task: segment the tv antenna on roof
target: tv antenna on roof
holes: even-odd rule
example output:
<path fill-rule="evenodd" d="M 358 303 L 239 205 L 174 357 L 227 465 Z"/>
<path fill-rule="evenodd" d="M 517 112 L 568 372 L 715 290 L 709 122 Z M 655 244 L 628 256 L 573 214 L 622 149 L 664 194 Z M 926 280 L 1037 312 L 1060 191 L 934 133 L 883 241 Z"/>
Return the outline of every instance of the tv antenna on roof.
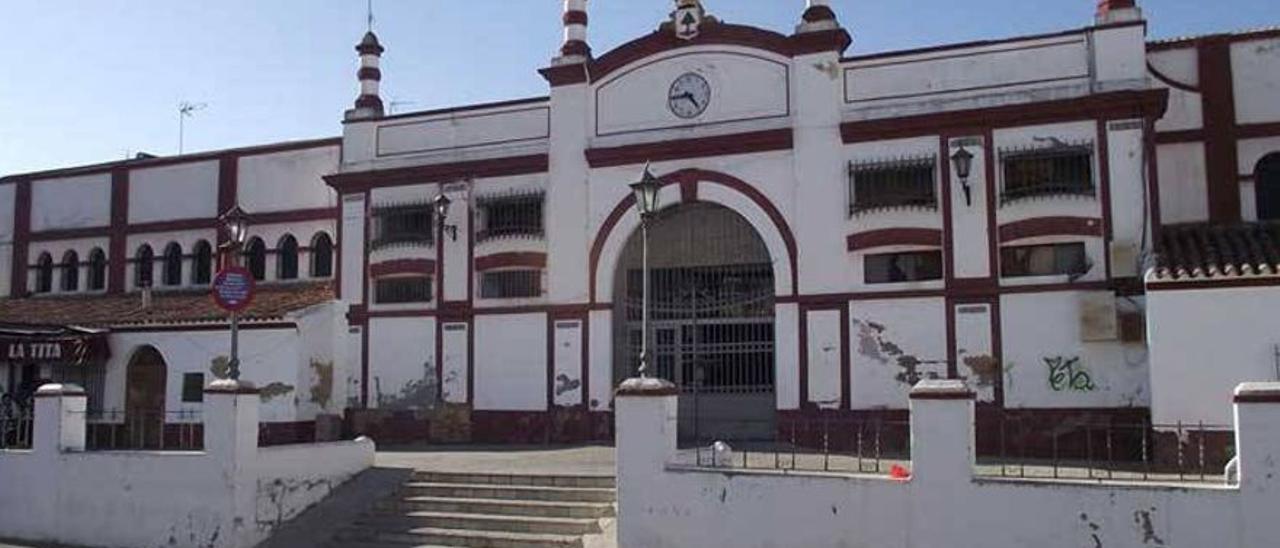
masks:
<path fill-rule="evenodd" d="M 183 154 L 184 150 L 185 124 L 185 119 L 193 116 L 194 113 L 207 107 L 207 103 L 191 103 L 183 100 L 179 105 L 178 109 L 179 117 L 179 132 L 178 155 Z"/>

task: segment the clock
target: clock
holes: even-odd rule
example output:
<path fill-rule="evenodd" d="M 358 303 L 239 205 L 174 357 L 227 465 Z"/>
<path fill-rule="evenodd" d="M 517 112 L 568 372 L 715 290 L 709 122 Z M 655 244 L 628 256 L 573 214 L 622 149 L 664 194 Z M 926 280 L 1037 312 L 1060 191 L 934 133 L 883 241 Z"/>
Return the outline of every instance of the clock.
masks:
<path fill-rule="evenodd" d="M 681 75 L 672 83 L 668 95 L 668 106 L 672 113 L 681 118 L 686 119 L 696 118 L 704 113 L 709 105 L 711 98 L 711 87 L 705 78 L 698 74 L 692 72 Z"/>

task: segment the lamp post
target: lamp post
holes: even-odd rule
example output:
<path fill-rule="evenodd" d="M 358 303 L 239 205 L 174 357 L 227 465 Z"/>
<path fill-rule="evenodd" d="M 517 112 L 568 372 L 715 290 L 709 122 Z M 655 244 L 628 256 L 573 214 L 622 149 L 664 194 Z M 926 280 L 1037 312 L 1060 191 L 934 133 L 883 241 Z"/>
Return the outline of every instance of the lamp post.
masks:
<path fill-rule="evenodd" d="M 647 377 L 649 361 L 649 300 L 650 280 L 648 262 L 648 230 L 650 221 L 657 208 L 657 197 L 660 184 L 658 180 L 652 173 L 647 163 L 640 180 L 631 184 L 630 187 L 635 197 L 636 207 L 641 219 L 642 243 L 642 334 L 640 358 L 638 373 L 641 378 Z"/>
<path fill-rule="evenodd" d="M 219 219 L 228 237 L 226 245 L 228 266 L 239 266 L 239 261 L 241 249 L 247 238 L 248 219 L 246 213 L 236 204 L 229 210 L 221 215 Z M 239 318 L 239 313 L 235 311 L 230 311 L 231 354 L 228 365 L 228 377 L 232 380 L 239 380 L 240 374 L 238 350 Z"/>
<path fill-rule="evenodd" d="M 456 241 L 457 237 L 457 225 L 450 225 L 446 224 L 448 213 L 452 200 L 448 198 L 445 194 L 442 193 L 437 195 L 433 202 L 442 236 L 447 232 L 450 236 L 452 241 Z"/>
<path fill-rule="evenodd" d="M 968 151 L 964 146 L 961 146 L 951 157 L 956 174 L 960 178 L 963 191 L 966 198 L 966 205 L 971 207 L 971 189 L 968 180 L 971 174 L 972 162 L 974 155 Z"/>

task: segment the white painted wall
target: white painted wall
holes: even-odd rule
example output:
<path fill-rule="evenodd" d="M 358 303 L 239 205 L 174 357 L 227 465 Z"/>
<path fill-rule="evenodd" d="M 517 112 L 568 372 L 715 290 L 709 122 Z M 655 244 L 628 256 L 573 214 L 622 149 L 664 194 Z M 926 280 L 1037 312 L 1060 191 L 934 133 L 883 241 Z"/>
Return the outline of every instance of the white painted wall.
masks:
<path fill-rule="evenodd" d="M 956 343 L 956 354 L 954 358 L 958 375 L 968 383 L 976 393 L 979 401 L 986 402 L 994 401 L 994 379 L 989 375 L 983 375 L 983 367 L 988 365 L 995 354 L 993 335 L 994 310 L 989 303 L 967 303 L 953 305 Z"/>
<path fill-rule="evenodd" d="M 242 208 L 251 213 L 332 207 L 336 205 L 336 196 L 333 190 L 324 183 L 322 176 L 336 172 L 339 166 L 340 147 L 336 146 L 323 147 L 241 157 L 238 162 L 237 198 Z"/>
<path fill-rule="evenodd" d="M 436 331 L 434 318 L 371 318 L 368 323 L 369 335 L 369 407 L 414 408 L 426 409 L 435 404 L 436 386 Z"/>
<path fill-rule="evenodd" d="M 1274 122 L 1280 119 L 1280 105 L 1274 99 L 1276 90 L 1280 88 L 1280 38 L 1232 42 L 1230 51 L 1237 122 L 1242 124 Z"/>
<path fill-rule="evenodd" d="M 1280 344 L 1280 336 L 1272 319 L 1280 303 L 1280 292 L 1273 287 L 1250 288 L 1148 291 L 1148 343 L 1151 349 L 1150 389 L 1153 422 L 1165 424 L 1203 421 L 1207 424 L 1230 424 L 1231 408 L 1229 399 L 1210 396 L 1246 380 L 1278 380 L 1276 344 Z"/>
<path fill-rule="evenodd" d="M 1207 172 L 1203 142 L 1167 144 L 1158 145 L 1157 156 L 1159 175 L 1160 209 L 1162 223 L 1168 224 L 1204 221 L 1208 219 L 1207 187 Z"/>
<path fill-rule="evenodd" d="M 440 115 L 383 122 L 377 126 L 377 156 L 393 156 L 481 146 L 499 146 L 515 141 L 544 140 L 549 134 L 549 110 L 546 105 L 532 104 L 505 108 L 456 112 Z"/>
<path fill-rule="evenodd" d="M 554 364 L 552 390 L 553 402 L 555 406 L 576 406 L 580 404 L 582 393 L 582 366 L 583 322 L 579 320 L 556 320 L 554 324 Z"/>
<path fill-rule="evenodd" d="M 443 380 L 442 393 L 444 401 L 451 403 L 468 403 L 469 335 L 470 324 L 463 322 L 448 322 L 443 325 Z"/>
<path fill-rule="evenodd" d="M 611 409 L 613 404 L 613 393 L 616 386 L 612 365 L 613 355 L 613 335 L 612 310 L 592 310 L 589 315 L 590 326 L 588 347 L 590 363 L 590 382 L 588 397 L 588 406 L 591 411 L 603 411 Z"/>
<path fill-rule="evenodd" d="M 851 404 L 854 409 L 904 409 L 907 404 L 907 395 L 916 380 L 927 378 L 947 378 L 946 312 L 945 301 L 941 298 L 919 298 L 858 301 L 850 303 L 850 320 Z"/>
<path fill-rule="evenodd" d="M 342 229 L 340 235 L 335 234 L 334 243 L 338 245 L 337 259 L 338 263 L 336 272 L 341 272 L 341 284 L 340 293 L 344 302 L 355 304 L 365 303 L 364 286 L 365 278 L 366 228 L 367 201 L 364 194 L 351 194 L 343 197 L 341 205 L 341 217 Z"/>
<path fill-rule="evenodd" d="M 31 230 L 36 231 L 71 228 L 104 227 L 110 223 L 111 193 L 111 174 L 91 175 L 34 181 L 31 186 Z"/>
<path fill-rule="evenodd" d="M 547 405 L 546 375 L 547 371 L 547 316 L 541 313 L 511 315 L 482 315 L 475 319 L 477 343 L 475 350 L 475 410 L 544 411 Z M 485 343 L 481 341 L 498 341 L 502 344 Z"/>
<path fill-rule="evenodd" d="M 130 223 L 141 223 L 182 219 L 217 217 L 219 169 L 219 161 L 197 162 L 134 170 L 130 171 L 128 210 Z"/>
<path fill-rule="evenodd" d="M 948 158 L 958 151 L 962 142 L 968 140 L 965 147 L 968 152 L 974 155 L 969 182 L 971 190 L 971 203 L 965 200 L 959 177 L 955 172 L 953 162 L 947 162 L 949 178 L 942 182 L 951 186 L 951 211 L 953 239 L 953 255 L 947 259 L 954 265 L 954 278 L 984 278 L 995 275 L 990 270 L 990 251 L 988 238 L 997 237 L 988 233 L 988 191 L 985 183 L 987 171 L 995 166 L 987 165 L 985 150 L 993 144 L 975 136 L 959 139 L 951 139 L 948 150 Z"/>
<path fill-rule="evenodd" d="M 808 385 L 808 400 L 824 410 L 838 408 L 841 402 L 841 362 L 840 313 L 837 309 L 807 312 L 807 335 Z"/>

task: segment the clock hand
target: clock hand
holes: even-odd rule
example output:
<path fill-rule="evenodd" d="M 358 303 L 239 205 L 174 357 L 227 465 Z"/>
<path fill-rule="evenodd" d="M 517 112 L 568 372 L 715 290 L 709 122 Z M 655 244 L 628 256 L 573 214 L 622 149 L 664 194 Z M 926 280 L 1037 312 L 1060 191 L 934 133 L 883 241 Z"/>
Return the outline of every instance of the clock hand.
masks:
<path fill-rule="evenodd" d="M 696 107 L 700 107 L 700 105 L 695 98 L 691 92 L 685 92 L 675 98 L 679 99 L 683 99 L 687 100 L 691 103 Z"/>

